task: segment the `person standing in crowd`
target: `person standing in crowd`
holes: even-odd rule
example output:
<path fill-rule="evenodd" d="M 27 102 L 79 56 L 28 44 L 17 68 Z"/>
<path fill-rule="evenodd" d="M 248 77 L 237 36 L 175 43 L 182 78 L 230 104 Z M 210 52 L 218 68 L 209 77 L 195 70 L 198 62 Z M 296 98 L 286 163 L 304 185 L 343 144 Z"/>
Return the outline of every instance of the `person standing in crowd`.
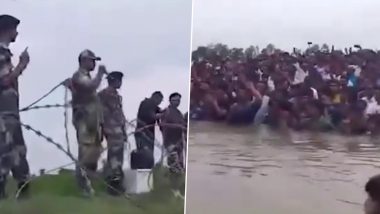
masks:
<path fill-rule="evenodd" d="M 95 193 L 91 186 L 89 177 L 96 172 L 98 163 L 102 148 L 101 144 L 102 138 L 101 126 L 103 117 L 100 103 L 96 92 L 101 83 L 103 77 L 107 72 L 105 66 L 101 65 L 98 69 L 98 72 L 94 78 L 91 78 L 90 73 L 96 68 L 96 61 L 100 61 L 102 59 L 96 56 L 91 50 L 83 50 L 79 56 L 79 69 L 73 75 L 71 79 L 71 84 L 73 113 L 73 124 L 77 132 L 78 150 L 78 162 L 76 168 L 76 175 L 78 183 L 83 192 L 84 196 L 91 196 Z"/>
<path fill-rule="evenodd" d="M 159 91 L 157 91 L 152 94 L 150 98 L 146 98 L 140 103 L 137 115 L 137 124 L 135 134 L 135 139 L 138 152 L 139 151 L 144 151 L 146 155 L 145 159 L 154 160 L 154 155 L 155 133 L 155 125 L 158 124 L 162 114 L 161 110 L 159 106 L 162 102 L 163 98 L 163 94 Z M 149 164 L 152 165 L 148 168 L 153 168 L 153 165 Z M 148 161 L 146 162 L 152 162 Z"/>
<path fill-rule="evenodd" d="M 169 168 L 171 172 L 177 172 L 183 170 L 184 166 L 183 153 L 184 144 L 184 140 L 183 135 L 186 130 L 187 124 L 181 112 L 178 108 L 180 104 L 181 100 L 181 95 L 178 93 L 174 93 L 169 96 L 169 100 L 170 104 L 165 110 L 162 116 L 161 123 L 162 123 L 161 128 L 163 135 L 163 140 L 164 146 L 168 154 L 168 162 Z"/>
<path fill-rule="evenodd" d="M 351 135 L 369 134 L 374 135 L 379 135 L 380 120 L 379 99 L 375 95 L 380 87 L 380 76 L 379 71 L 380 53 L 369 49 L 361 49 L 343 52 L 325 44 L 321 50 L 316 45 L 303 52 L 297 51 L 293 53 L 267 47 L 259 54 L 254 56 L 245 54 L 244 49 L 229 49 L 226 45 L 219 44 L 211 47 L 201 47 L 194 51 L 193 58 L 191 85 L 190 116 L 192 120 L 228 121 L 230 125 L 266 124 L 273 128 L 280 127 L 298 130 L 329 131 L 337 131 Z M 255 108 L 260 105 L 259 110 L 253 109 L 250 103 L 256 103 Z M 220 52 L 216 47 L 223 47 L 224 51 Z"/>
<path fill-rule="evenodd" d="M 19 111 L 19 101 L 18 78 L 28 66 L 30 59 L 27 49 L 23 51 L 19 58 L 19 62 L 15 68 L 11 61 L 12 54 L 9 48 L 10 44 L 16 41 L 17 35 L 18 35 L 17 28 L 21 21 L 11 15 L 0 15 L 0 99 L 0 130 L 1 134 L 0 139 L 1 154 L 0 161 L 0 197 L 5 197 L 5 192 L 6 178 L 10 170 L 12 171 L 12 175 L 18 183 L 18 188 L 20 191 L 20 196 L 26 196 L 29 191 L 29 185 L 26 183 L 30 176 L 29 165 L 26 156 L 27 151 L 20 123 L 18 122 L 20 118 Z M 5 136 L 12 136 L 9 138 Z"/>
<path fill-rule="evenodd" d="M 122 99 L 117 90 L 121 88 L 123 75 L 123 72 L 113 71 L 107 77 L 108 83 L 108 87 L 98 93 L 103 109 L 104 122 L 103 125 L 103 132 L 107 142 L 107 161 L 105 169 L 106 181 L 109 185 L 108 192 L 112 195 L 116 195 L 124 192 L 123 181 L 124 176 L 123 172 L 124 152 L 124 145 L 127 141 L 126 126 L 126 118 L 123 111 Z"/>

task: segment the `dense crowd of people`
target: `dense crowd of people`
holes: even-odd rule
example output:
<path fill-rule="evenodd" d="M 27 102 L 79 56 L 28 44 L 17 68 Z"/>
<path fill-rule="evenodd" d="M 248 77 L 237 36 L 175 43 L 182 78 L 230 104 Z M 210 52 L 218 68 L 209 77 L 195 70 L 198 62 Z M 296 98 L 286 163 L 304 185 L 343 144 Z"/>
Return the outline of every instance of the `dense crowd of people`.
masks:
<path fill-rule="evenodd" d="M 297 130 L 334 131 L 339 131 L 346 134 L 380 134 L 380 52 L 368 49 L 364 49 L 359 45 L 339 50 L 324 44 L 320 47 L 309 43 L 309 47 L 303 51 L 294 48 L 292 52 L 288 52 L 277 49 L 271 44 L 262 50 L 252 46 L 246 49 L 230 48 L 222 44 L 211 45 L 206 47 L 200 47 L 193 52 L 192 61 L 190 120 L 224 121 L 232 125 L 266 124 L 274 128 L 288 127 Z"/>

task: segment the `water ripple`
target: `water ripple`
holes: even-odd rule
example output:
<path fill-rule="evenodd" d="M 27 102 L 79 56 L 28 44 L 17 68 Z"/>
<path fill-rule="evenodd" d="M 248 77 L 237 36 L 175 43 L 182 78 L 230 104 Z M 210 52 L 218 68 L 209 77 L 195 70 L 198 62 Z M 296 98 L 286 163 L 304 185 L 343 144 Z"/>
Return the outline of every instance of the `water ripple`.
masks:
<path fill-rule="evenodd" d="M 368 137 L 347 137 L 329 134 L 297 133 L 291 133 L 284 135 L 265 129 L 255 130 L 250 127 L 246 128 L 235 129 L 221 124 L 200 123 L 191 125 L 189 153 L 189 168 L 195 167 L 209 176 L 229 176 L 228 181 L 224 179 L 226 183 L 221 185 L 247 185 L 242 190 L 255 192 L 259 185 L 272 185 L 277 185 L 276 182 L 284 183 L 285 186 L 289 185 L 289 191 L 300 189 L 300 194 L 308 189 L 314 189 L 312 195 L 320 195 L 319 201 L 328 196 L 335 197 L 333 200 L 337 201 L 337 206 L 348 205 L 358 205 L 357 201 L 363 201 L 363 186 L 368 177 L 379 172 L 380 164 L 380 143 Z M 269 179 L 272 183 L 256 184 L 256 179 Z M 283 195 L 294 195 L 290 192 L 279 192 Z"/>

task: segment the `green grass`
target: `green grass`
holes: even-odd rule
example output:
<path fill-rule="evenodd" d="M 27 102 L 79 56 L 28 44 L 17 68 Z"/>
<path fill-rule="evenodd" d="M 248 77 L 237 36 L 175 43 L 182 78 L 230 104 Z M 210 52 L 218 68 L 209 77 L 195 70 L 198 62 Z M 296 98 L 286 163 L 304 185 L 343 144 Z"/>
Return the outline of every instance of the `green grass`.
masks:
<path fill-rule="evenodd" d="M 4 201 L 0 201 L 0 213 L 3 214 L 99 214 L 123 214 L 127 213 L 134 214 L 182 214 L 184 211 L 184 200 L 174 196 L 171 191 L 173 186 L 180 188 L 182 193 L 184 192 L 184 176 L 179 177 L 179 179 L 170 179 L 169 174 L 166 169 L 158 168 L 154 170 L 154 189 L 151 193 L 137 196 L 132 196 L 128 199 L 121 197 L 114 197 L 108 196 L 105 192 L 104 182 L 98 181 L 93 184 L 96 191 L 96 196 L 91 199 L 86 199 L 82 197 L 75 181 L 73 174 L 68 172 L 64 172 L 57 175 L 47 175 L 36 178 L 31 184 L 30 198 L 20 201 L 14 200 L 15 184 L 10 180 L 8 188 L 8 199 Z"/>

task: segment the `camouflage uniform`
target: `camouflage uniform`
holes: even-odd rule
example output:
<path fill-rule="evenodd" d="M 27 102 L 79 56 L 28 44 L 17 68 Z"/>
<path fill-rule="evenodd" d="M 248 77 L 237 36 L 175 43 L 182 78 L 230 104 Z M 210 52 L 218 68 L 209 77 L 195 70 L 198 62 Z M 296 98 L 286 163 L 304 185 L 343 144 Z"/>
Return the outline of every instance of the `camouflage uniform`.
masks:
<path fill-rule="evenodd" d="M 177 173 L 183 170 L 184 166 L 183 160 L 184 138 L 184 132 L 185 132 L 183 127 L 187 126 L 185 119 L 183 115 L 178 108 L 173 107 L 169 106 L 164 112 L 162 119 L 162 124 L 163 142 L 166 149 L 168 153 L 168 163 L 170 171 Z"/>
<path fill-rule="evenodd" d="M 99 92 L 98 95 L 101 101 L 103 108 L 103 112 L 104 120 L 103 129 L 104 135 L 107 141 L 107 145 L 108 149 L 107 157 L 106 174 L 107 180 L 117 181 L 121 181 L 123 177 L 123 173 L 122 169 L 124 160 L 124 144 L 127 140 L 127 137 L 125 128 L 126 120 L 122 107 L 122 97 L 118 94 L 117 90 L 111 87 L 109 87 Z"/>
<path fill-rule="evenodd" d="M 85 174 L 78 165 L 76 169 L 76 174 L 79 186 L 86 191 L 90 191 L 90 186 L 87 182 L 86 176 L 89 176 L 96 172 L 98 161 L 100 157 L 102 149 L 101 143 L 102 139 L 101 127 L 102 117 L 101 105 L 97 96 L 96 89 L 92 90 L 85 90 L 85 84 L 92 80 L 89 72 L 80 68 L 77 72 L 76 71 L 71 79 L 72 83 L 71 87 L 72 91 L 73 119 L 73 124 L 77 132 L 78 150 L 78 160 L 80 165 L 86 172 Z"/>
<path fill-rule="evenodd" d="M 10 171 L 12 171 L 12 175 L 18 183 L 18 188 L 24 187 L 26 191 L 27 186 L 23 186 L 29 177 L 29 165 L 26 158 L 26 148 L 19 119 L 19 107 L 18 84 L 17 80 L 12 81 L 8 79 L 8 75 L 12 72 L 13 66 L 11 62 L 11 58 L 12 54 L 6 46 L 0 44 L 0 115 L 1 113 L 0 122 L 0 184 L 5 185 L 6 178 Z M 1 190 L 1 193 L 5 191 Z"/>

